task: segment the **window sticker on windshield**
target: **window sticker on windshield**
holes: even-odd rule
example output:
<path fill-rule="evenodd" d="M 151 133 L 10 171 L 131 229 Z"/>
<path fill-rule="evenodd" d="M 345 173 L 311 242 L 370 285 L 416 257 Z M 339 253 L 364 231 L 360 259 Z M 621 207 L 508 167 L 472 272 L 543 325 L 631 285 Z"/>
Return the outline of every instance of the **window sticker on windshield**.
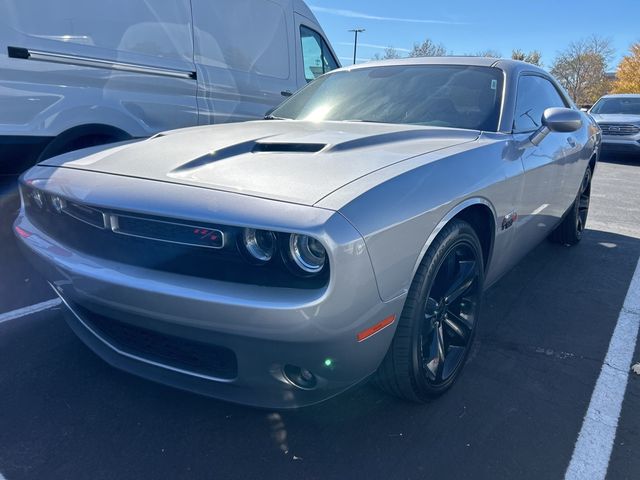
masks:
<path fill-rule="evenodd" d="M 491 82 L 491 88 L 492 90 L 496 90 L 497 88 L 497 81 L 496 79 L 492 79 Z"/>

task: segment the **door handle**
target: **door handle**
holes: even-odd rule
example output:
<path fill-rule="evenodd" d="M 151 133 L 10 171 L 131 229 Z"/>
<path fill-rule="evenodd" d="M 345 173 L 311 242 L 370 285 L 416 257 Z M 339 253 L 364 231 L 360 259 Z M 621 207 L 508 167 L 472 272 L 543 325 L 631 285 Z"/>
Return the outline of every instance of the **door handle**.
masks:
<path fill-rule="evenodd" d="M 572 147 L 576 147 L 577 143 L 575 139 L 572 137 L 568 137 L 567 140 L 568 144 Z"/>
<path fill-rule="evenodd" d="M 281 90 L 281 95 L 285 97 L 289 97 L 293 95 L 293 93 L 291 91 L 287 90 L 283 90 L 282 92 Z"/>

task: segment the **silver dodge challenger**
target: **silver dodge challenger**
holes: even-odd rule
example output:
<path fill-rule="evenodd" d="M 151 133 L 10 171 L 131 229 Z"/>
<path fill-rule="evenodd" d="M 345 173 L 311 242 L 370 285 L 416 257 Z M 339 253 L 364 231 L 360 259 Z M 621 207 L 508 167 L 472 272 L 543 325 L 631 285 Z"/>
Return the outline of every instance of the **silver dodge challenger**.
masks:
<path fill-rule="evenodd" d="M 576 107 L 550 75 L 536 66 L 509 60 L 451 57 L 370 63 L 333 71 L 315 80 L 260 121 L 182 129 L 159 134 L 151 138 L 73 152 L 47 160 L 26 172 L 20 180 L 22 207 L 13 229 L 26 255 L 35 263 L 62 300 L 69 327 L 98 355 L 116 367 L 153 380 L 225 400 L 269 408 L 300 407 L 321 401 L 367 379 L 394 395 L 419 402 L 444 393 L 460 375 L 478 326 L 483 292 L 544 238 L 575 245 L 582 237 L 588 212 L 591 180 L 600 150 L 600 130 L 591 118 Z"/>

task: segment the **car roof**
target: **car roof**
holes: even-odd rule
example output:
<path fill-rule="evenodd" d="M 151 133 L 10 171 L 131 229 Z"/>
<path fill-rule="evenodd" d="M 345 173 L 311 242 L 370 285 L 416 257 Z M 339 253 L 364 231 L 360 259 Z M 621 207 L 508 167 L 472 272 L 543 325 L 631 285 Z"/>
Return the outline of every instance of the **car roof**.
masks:
<path fill-rule="evenodd" d="M 620 97 L 633 98 L 640 98 L 640 94 L 609 94 L 605 95 L 601 98 L 616 98 Z"/>
<path fill-rule="evenodd" d="M 343 70 L 347 70 L 385 66 L 404 65 L 445 65 L 468 66 L 479 66 L 499 68 L 509 74 L 516 74 L 522 71 L 531 71 L 546 75 L 549 75 L 546 71 L 539 67 L 525 62 L 509 59 L 483 57 L 463 56 L 443 56 L 441 57 L 416 57 L 386 60 L 374 61 L 343 67 Z"/>

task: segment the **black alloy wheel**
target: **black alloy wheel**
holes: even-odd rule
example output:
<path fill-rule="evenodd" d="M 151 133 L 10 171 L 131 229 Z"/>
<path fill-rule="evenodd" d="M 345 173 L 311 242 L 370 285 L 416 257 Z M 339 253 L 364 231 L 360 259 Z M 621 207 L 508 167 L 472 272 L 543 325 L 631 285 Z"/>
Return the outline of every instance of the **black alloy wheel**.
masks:
<path fill-rule="evenodd" d="M 458 371 L 470 346 L 474 331 L 480 294 L 479 263 L 473 246 L 461 240 L 453 245 L 441 264 L 425 303 L 424 320 L 420 337 L 420 358 L 426 380 L 435 388 L 441 388 Z"/>
<path fill-rule="evenodd" d="M 549 237 L 551 241 L 565 245 L 574 245 L 581 241 L 585 229 L 589 210 L 590 202 L 592 173 L 591 168 L 587 168 L 585 172 L 576 197 L 573 203 L 558 226 L 554 230 Z"/>
<path fill-rule="evenodd" d="M 374 378 L 374 383 L 388 392 L 405 399 L 422 402 L 445 392 L 459 376 L 472 345 L 478 322 L 484 284 L 484 262 L 481 244 L 475 231 L 468 223 L 461 220 L 453 220 L 443 228 L 429 248 L 415 275 L 391 345 Z"/>
<path fill-rule="evenodd" d="M 591 170 L 587 169 L 583 178 L 577 199 L 578 207 L 577 205 L 576 226 L 576 232 L 581 237 L 586 225 L 589 210 L 591 186 Z"/>

